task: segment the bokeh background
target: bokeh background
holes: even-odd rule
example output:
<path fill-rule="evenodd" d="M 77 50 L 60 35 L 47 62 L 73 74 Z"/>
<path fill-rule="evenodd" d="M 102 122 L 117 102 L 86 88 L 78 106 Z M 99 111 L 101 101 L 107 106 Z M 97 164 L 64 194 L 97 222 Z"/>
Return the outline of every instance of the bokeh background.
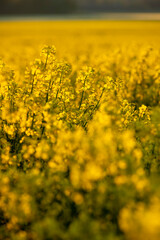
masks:
<path fill-rule="evenodd" d="M 55 14 L 70 13 L 103 12 L 156 12 L 160 11 L 160 0 L 57 0 L 2 0 L 0 2 L 0 15 L 11 14 Z"/>

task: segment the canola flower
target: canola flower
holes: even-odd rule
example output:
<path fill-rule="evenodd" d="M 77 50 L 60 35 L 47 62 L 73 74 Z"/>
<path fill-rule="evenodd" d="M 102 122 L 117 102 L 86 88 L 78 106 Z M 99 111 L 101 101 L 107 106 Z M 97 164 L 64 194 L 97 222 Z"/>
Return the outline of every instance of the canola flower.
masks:
<path fill-rule="evenodd" d="M 42 47 L 41 52 L 32 59 L 32 51 L 27 50 L 30 60 L 26 65 L 23 60 L 20 65 L 17 55 L 14 62 L 18 64 L 13 71 L 11 62 L 7 55 L 9 65 L 4 60 L 0 60 L 0 176 L 1 180 L 0 197 L 0 239 L 27 240 L 45 240 L 49 239 L 62 240 L 89 239 L 98 240 L 107 239 L 111 240 L 160 239 L 159 223 L 160 213 L 159 205 L 160 201 L 159 191 L 160 155 L 159 143 L 160 135 L 160 64 L 160 50 L 145 44 L 137 44 L 129 47 L 125 44 L 118 47 L 111 44 L 112 51 L 103 54 L 100 45 L 96 47 L 95 51 L 67 54 L 62 58 L 58 56 L 56 46 L 46 45 Z M 79 40 L 74 40 L 72 31 L 70 38 L 74 43 L 83 40 L 83 33 Z M 98 43 L 105 43 L 106 40 L 99 39 Z M 154 32 L 157 23 L 152 24 Z M 99 27 L 95 24 L 95 29 L 104 30 Z M 88 22 L 89 30 L 93 30 Z M 116 27 L 113 22 L 111 27 Z"/>

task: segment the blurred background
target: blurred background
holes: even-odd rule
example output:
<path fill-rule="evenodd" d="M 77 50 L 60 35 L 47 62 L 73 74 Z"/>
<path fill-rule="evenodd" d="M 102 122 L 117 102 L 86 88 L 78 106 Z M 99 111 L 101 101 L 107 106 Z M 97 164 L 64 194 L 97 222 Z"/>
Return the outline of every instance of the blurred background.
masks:
<path fill-rule="evenodd" d="M 80 13 L 115 12 L 160 12 L 160 0 L 0 0 L 0 16 L 7 15 L 22 15 L 27 14 L 25 15 L 42 14 L 59 14 Z"/>

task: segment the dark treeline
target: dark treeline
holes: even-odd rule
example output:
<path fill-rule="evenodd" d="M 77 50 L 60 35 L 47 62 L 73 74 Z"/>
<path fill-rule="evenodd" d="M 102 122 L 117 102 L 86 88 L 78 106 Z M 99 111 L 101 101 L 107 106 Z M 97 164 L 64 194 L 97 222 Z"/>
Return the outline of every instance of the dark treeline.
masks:
<path fill-rule="evenodd" d="M 160 11 L 160 0 L 75 0 L 80 8 L 87 11 L 117 11 L 115 12 L 124 11 Z"/>
<path fill-rule="evenodd" d="M 160 0 L 0 0 L 0 14 L 53 14 L 66 13 L 81 12 L 85 12 L 110 11 L 160 11 Z"/>
<path fill-rule="evenodd" d="M 76 4 L 74 0 L 0 0 L 0 14 L 47 14 L 70 13 L 76 10 L 75 9 Z"/>

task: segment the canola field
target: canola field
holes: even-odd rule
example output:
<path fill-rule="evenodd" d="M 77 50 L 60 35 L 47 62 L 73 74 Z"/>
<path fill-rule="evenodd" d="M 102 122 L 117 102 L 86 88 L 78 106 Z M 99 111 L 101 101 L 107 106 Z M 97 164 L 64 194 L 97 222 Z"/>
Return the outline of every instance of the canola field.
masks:
<path fill-rule="evenodd" d="M 54 21 L 52 22 L 0 22 L 0 240 L 139 240 L 160 240 L 160 86 L 160 22 L 138 21 L 127 22 L 117 21 Z"/>

